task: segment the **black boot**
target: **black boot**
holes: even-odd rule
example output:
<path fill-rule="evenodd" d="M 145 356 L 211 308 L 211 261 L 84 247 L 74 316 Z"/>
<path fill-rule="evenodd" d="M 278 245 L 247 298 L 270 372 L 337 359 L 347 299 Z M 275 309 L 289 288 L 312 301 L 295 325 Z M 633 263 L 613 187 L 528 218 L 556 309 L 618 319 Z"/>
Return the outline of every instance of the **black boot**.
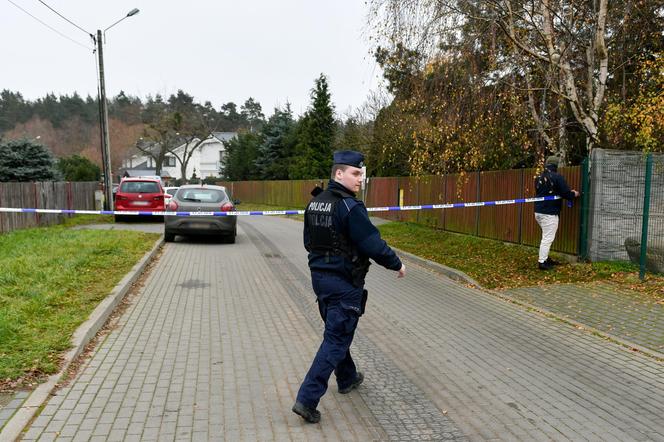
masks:
<path fill-rule="evenodd" d="M 549 264 L 553 266 L 559 265 L 562 264 L 558 261 L 554 260 L 549 257 L 548 257 L 546 261 Z"/>
<path fill-rule="evenodd" d="M 553 269 L 554 266 L 547 261 L 546 261 L 542 263 L 538 263 L 538 268 L 541 270 L 549 270 Z"/>
<path fill-rule="evenodd" d="M 308 407 L 301 403 L 296 401 L 296 402 L 292 408 L 292 411 L 302 417 L 306 421 L 310 423 L 317 423 L 320 421 L 321 415 L 319 411 L 314 408 Z"/>
<path fill-rule="evenodd" d="M 345 388 L 339 388 L 338 392 L 341 394 L 345 394 L 350 393 L 350 392 L 358 387 L 362 384 L 364 377 L 362 373 L 358 371 L 356 379 L 352 384 Z"/>

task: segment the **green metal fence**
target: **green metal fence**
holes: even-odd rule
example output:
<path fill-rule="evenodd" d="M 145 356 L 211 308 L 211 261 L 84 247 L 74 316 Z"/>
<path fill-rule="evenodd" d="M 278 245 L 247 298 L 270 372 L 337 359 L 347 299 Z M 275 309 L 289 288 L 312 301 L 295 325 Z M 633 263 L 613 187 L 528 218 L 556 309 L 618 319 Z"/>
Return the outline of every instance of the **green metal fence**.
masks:
<path fill-rule="evenodd" d="M 642 279 L 647 270 L 653 272 L 664 273 L 664 154 L 652 154 L 594 149 L 590 163 L 590 198 L 588 212 L 588 255 L 591 260 L 629 260 L 639 265 Z"/>

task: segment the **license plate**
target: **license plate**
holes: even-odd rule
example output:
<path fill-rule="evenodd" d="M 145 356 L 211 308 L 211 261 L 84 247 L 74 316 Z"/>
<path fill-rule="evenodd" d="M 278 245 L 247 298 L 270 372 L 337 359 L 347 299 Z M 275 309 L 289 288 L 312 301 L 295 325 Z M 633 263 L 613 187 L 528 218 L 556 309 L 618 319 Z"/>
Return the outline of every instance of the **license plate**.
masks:
<path fill-rule="evenodd" d="M 189 225 L 188 226 L 193 229 L 209 229 L 210 227 L 210 225 L 206 223 L 189 223 Z"/>
<path fill-rule="evenodd" d="M 147 201 L 135 201 L 134 200 L 133 205 L 140 206 L 146 206 L 150 203 Z"/>

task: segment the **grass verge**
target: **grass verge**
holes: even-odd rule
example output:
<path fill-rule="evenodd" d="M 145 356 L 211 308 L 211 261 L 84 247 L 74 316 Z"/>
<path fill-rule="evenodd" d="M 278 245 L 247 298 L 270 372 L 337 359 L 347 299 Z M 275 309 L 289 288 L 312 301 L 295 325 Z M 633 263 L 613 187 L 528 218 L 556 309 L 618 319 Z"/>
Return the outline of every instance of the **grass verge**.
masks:
<path fill-rule="evenodd" d="M 304 207 L 292 207 L 276 206 L 264 204 L 242 203 L 236 207 L 236 211 L 260 211 L 283 210 L 300 210 Z M 303 215 L 268 215 L 271 216 L 278 216 L 303 221 L 304 218 Z"/>
<path fill-rule="evenodd" d="M 664 303 L 664 276 L 648 274 L 645 281 L 640 281 L 638 277 L 638 267 L 625 261 L 565 264 L 558 266 L 555 271 L 544 272 L 537 269 L 537 252 L 536 248 L 439 230 L 413 223 L 397 222 L 390 222 L 379 227 L 382 237 L 391 245 L 416 255 L 462 271 L 480 283 L 483 287 L 493 289 L 505 289 L 557 283 L 589 283 L 595 281 L 609 281 L 624 289 L 627 289 L 653 297 L 656 302 Z M 298 208 L 247 203 L 242 203 L 237 209 L 244 211 L 273 210 L 293 210 Z M 283 215 L 289 218 L 302 220 L 304 215 Z M 563 260 L 552 253 L 554 259 Z"/>
<path fill-rule="evenodd" d="M 75 215 L 66 219 L 62 225 L 66 227 L 71 227 L 80 225 L 99 224 L 105 224 L 114 223 L 114 219 L 112 215 Z"/>
<path fill-rule="evenodd" d="M 159 235 L 140 232 L 87 230 L 75 230 L 60 226 L 20 230 L 0 236 L 0 389 L 11 389 L 29 385 L 49 374 L 57 372 L 61 355 L 70 347 L 71 335 L 97 305 L 152 246 Z"/>
<path fill-rule="evenodd" d="M 391 245 L 416 255 L 462 271 L 478 281 L 482 286 L 492 289 L 503 289 L 557 283 L 584 283 L 601 280 L 614 282 L 624 288 L 640 291 L 664 298 L 664 276 L 649 275 L 643 283 L 638 278 L 638 267 L 629 263 L 621 262 L 607 262 L 564 264 L 556 267 L 555 271 L 545 272 L 537 269 L 537 249 L 529 247 L 466 235 L 451 233 L 411 223 L 393 222 L 379 226 L 382 237 Z"/>

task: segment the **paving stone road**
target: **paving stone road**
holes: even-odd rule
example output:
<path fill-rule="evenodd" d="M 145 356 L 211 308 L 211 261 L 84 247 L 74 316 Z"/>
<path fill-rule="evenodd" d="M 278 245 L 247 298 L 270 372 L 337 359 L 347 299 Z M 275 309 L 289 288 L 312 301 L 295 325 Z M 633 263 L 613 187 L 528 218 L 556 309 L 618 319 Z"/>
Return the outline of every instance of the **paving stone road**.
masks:
<path fill-rule="evenodd" d="M 254 217 L 240 219 L 236 245 L 184 240 L 168 244 L 136 299 L 70 383 L 51 398 L 24 436 L 24 440 L 525 440 L 664 440 L 664 364 L 561 322 L 529 311 L 478 290 L 464 287 L 437 273 L 407 261 L 408 277 L 397 281 L 396 274 L 373 265 L 368 277 L 369 302 L 365 316 L 361 320 L 352 351 L 366 376 L 364 385 L 349 395 L 339 395 L 332 387 L 321 402 L 322 422 L 309 426 L 290 411 L 298 387 L 318 346 L 322 328 L 310 286 L 301 236 L 302 224 L 285 218 Z"/>

